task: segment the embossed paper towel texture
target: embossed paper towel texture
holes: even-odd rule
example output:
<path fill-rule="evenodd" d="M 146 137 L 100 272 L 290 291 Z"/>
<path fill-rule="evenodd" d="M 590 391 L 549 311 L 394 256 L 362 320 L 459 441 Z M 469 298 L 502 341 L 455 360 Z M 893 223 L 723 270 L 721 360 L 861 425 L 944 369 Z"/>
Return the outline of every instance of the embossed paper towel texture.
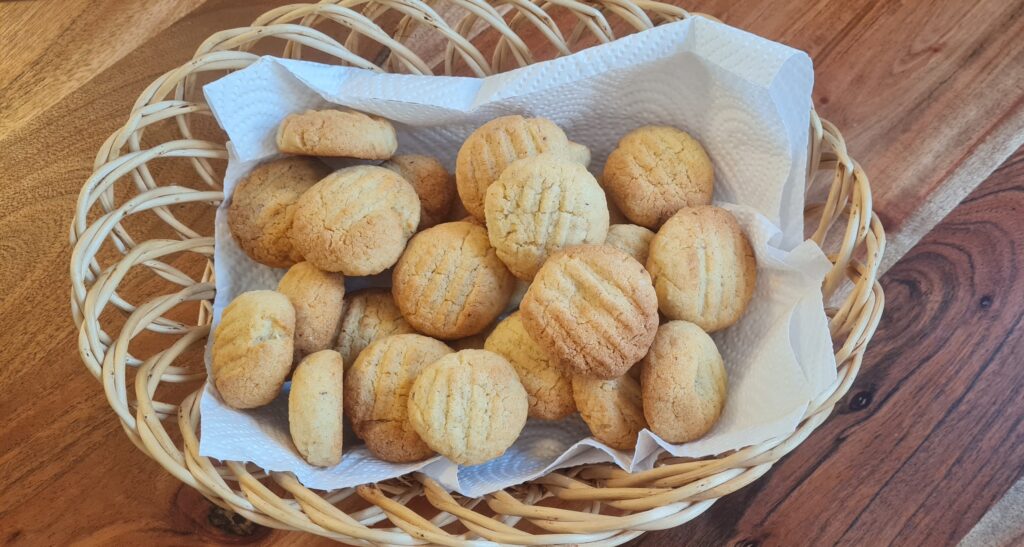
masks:
<path fill-rule="evenodd" d="M 703 142 L 716 167 L 715 201 L 732 209 L 750 236 L 758 258 L 759 281 L 750 312 L 736 325 L 715 337 L 727 362 L 730 394 L 721 420 L 706 438 L 676 447 L 645 431 L 633 453 L 613 450 L 588 437 L 586 427 L 577 417 L 557 423 L 530 421 L 518 442 L 501 458 L 479 466 L 459 468 L 441 457 L 410 466 L 376 462 L 362 449 L 348 450 L 340 466 L 328 469 L 311 468 L 298 457 L 287 436 L 286 406 L 279 403 L 255 412 L 238 412 L 226 407 L 209 387 L 202 398 L 202 453 L 215 458 L 251 461 L 269 470 L 291 470 L 309 487 L 327 489 L 349 486 L 419 469 L 453 490 L 474 496 L 528 480 L 558 467 L 609 460 L 626 469 L 648 469 L 662 449 L 681 456 L 703 456 L 761 442 L 793 431 L 811 399 L 835 382 L 835 369 L 819 285 L 829 263 L 814 243 L 801 243 L 812 68 L 806 54 L 717 23 L 698 18 L 667 25 L 569 56 L 484 79 L 374 74 L 369 71 L 268 58 L 206 86 L 205 93 L 217 120 L 230 137 L 226 195 L 253 166 L 275 156 L 274 130 L 286 114 L 337 104 L 380 115 L 395 121 L 402 153 L 433 154 L 451 169 L 460 144 L 473 129 L 498 115 L 517 114 L 548 117 L 564 128 L 571 139 L 588 145 L 593 153 L 592 171 L 599 173 L 608 154 L 625 131 L 646 124 L 667 124 L 686 129 Z M 217 278 L 215 322 L 225 304 L 242 291 L 274 287 L 283 272 L 255 264 L 241 252 L 228 233 L 223 207 L 217 213 L 215 263 Z M 357 283 L 388 284 L 385 276 Z"/>

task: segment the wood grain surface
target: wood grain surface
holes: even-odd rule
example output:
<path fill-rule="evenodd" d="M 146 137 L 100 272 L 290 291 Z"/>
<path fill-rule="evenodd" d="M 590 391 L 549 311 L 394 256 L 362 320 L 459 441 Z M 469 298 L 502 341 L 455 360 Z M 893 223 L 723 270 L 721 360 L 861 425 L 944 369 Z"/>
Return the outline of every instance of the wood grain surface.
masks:
<path fill-rule="evenodd" d="M 1024 1 L 961 3 L 838 1 L 741 2 L 737 0 L 695 0 L 684 7 L 808 51 L 816 65 L 815 101 L 820 113 L 843 129 L 851 151 L 872 176 L 876 207 L 890 232 L 889 265 L 910 248 L 972 190 L 978 190 L 884 278 L 890 304 L 857 383 L 844 408 L 762 480 L 716 504 L 705 516 L 679 529 L 642 536 L 645 544 L 878 544 L 949 544 L 964 533 L 1022 472 L 1020 384 L 1022 290 L 1021 152 L 1008 159 L 1024 140 Z M 217 30 L 243 25 L 281 2 L 232 0 L 59 2 L 53 1 L 0 2 L 0 280 L 0 390 L 0 478 L 0 543 L 32 545 L 69 544 L 311 543 L 311 538 L 235 523 L 143 455 L 124 437 L 96 382 L 82 367 L 69 314 L 67 227 L 75 199 L 101 143 L 123 121 L 139 92 L 161 73 L 188 60 L 202 40 Z"/>

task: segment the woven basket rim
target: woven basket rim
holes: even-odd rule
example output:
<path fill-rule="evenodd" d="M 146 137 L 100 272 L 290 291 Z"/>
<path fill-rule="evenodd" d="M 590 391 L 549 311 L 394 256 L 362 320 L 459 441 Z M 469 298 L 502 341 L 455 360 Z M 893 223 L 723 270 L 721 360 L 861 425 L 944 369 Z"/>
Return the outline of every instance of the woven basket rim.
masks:
<path fill-rule="evenodd" d="M 885 232 L 872 207 L 870 181 L 849 154 L 840 131 L 812 110 L 807 190 L 817 181 L 829 183 L 826 201 L 808 205 L 804 215 L 818 224 L 810 238 L 824 248 L 833 266 L 824 279 L 823 295 L 838 305 L 826 309 L 839 373 L 835 384 L 810 405 L 793 434 L 717 456 L 697 460 L 663 457 L 654 469 L 631 474 L 607 463 L 563 469 L 525 484 L 474 499 L 453 495 L 421 473 L 377 484 L 322 493 L 305 488 L 291 473 L 267 473 L 246 462 L 219 462 L 199 455 L 199 395 L 206 371 L 174 364 L 188 349 L 202 346 L 209 332 L 213 239 L 197 232 L 175 216 L 172 207 L 190 204 L 210 207 L 222 199 L 217 171 L 210 162 L 227 160 L 224 143 L 195 136 L 192 120 L 211 113 L 196 88 L 200 74 L 243 69 L 259 57 L 249 51 L 256 42 L 273 38 L 285 42 L 282 57 L 301 58 L 304 50 L 371 70 L 433 74 L 434 60 L 447 74 L 459 69 L 482 76 L 539 61 L 519 33 L 534 30 L 560 56 L 590 42 L 605 43 L 616 38 L 610 18 L 635 31 L 698 14 L 652 0 L 503 0 L 448 0 L 443 9 L 418 0 L 338 0 L 330 3 L 285 5 L 262 14 L 249 26 L 216 32 L 204 41 L 192 60 L 154 80 L 136 101 L 125 124 L 109 137 L 97 153 L 93 172 L 81 189 L 71 228 L 71 307 L 84 364 L 97 379 L 130 440 L 163 467 L 216 504 L 268 527 L 304 531 L 358 545 L 379 543 L 464 545 L 492 542 L 528 545 L 559 543 L 615 546 L 648 531 L 679 526 L 704 512 L 717 499 L 755 481 L 822 424 L 853 383 L 885 305 L 878 269 L 885 246 Z M 142 268 L 179 288 L 135 305 L 117 292 L 131 271 Z M 149 162 L 167 158 L 190 167 L 206 189 L 163 184 Z M 138 359 L 128 350 L 131 341 L 146 331 L 173 335 L 174 339 L 150 358 Z M 137 240 L 125 221 L 136 216 L 156 219 L 175 233 L 173 238 Z M 419 31 L 443 41 L 438 58 L 425 59 L 402 42 Z M 201 387 L 177 402 L 160 401 L 155 394 L 162 383 L 196 383 Z M 172 257 L 192 253 L 207 261 L 204 275 L 197 280 L 175 267 Z M 147 128 L 171 121 L 179 136 L 143 148 Z M 185 302 L 198 302 L 203 310 L 197 323 L 185 324 L 166 315 Z M 498 38 L 489 57 L 474 44 L 470 31 L 479 25 Z M 420 515 L 405 505 L 421 495 L 429 506 L 430 516 Z M 370 41 L 385 48 L 372 60 L 356 54 Z M 328 29 L 349 29 L 344 42 L 333 38 Z M 563 507 L 538 504 L 548 498 L 558 498 Z M 558 17 L 575 22 L 570 30 L 557 24 Z M 125 319 L 111 324 L 110 312 Z"/>

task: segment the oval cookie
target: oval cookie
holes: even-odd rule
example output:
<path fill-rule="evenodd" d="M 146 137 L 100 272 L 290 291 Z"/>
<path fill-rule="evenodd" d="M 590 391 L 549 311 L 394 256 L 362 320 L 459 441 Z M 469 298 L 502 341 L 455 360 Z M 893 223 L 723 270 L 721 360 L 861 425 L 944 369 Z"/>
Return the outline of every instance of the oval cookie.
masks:
<path fill-rule="evenodd" d="M 390 290 L 381 288 L 371 288 L 352 293 L 346 298 L 340 321 L 339 331 L 335 348 L 342 356 L 346 369 L 352 365 L 362 351 L 376 339 L 393 334 L 403 334 L 415 332 L 411 325 L 403 318 L 399 309 L 392 297 Z"/>
<path fill-rule="evenodd" d="M 310 464 L 323 467 L 337 464 L 341 461 L 343 440 L 343 412 L 342 408 L 344 371 L 340 355 L 332 350 L 324 350 L 309 355 L 298 364 L 292 377 L 288 403 L 289 428 L 292 440 L 302 457 Z"/>
<path fill-rule="evenodd" d="M 294 349 L 296 361 L 309 354 L 330 348 L 337 337 L 345 292 L 344 277 L 340 274 L 322 271 L 307 262 L 301 262 L 291 267 L 278 284 L 278 291 L 288 297 L 295 309 L 295 334 Z"/>
<path fill-rule="evenodd" d="M 388 120 L 356 111 L 331 109 L 318 111 L 310 110 L 300 114 L 291 114 L 282 121 L 276 134 L 276 142 L 279 150 L 285 153 L 316 156 L 343 157 L 371 160 L 381 160 L 390 158 L 397 148 L 397 138 L 394 128 Z"/>
<path fill-rule="evenodd" d="M 572 382 L 574 400 L 582 418 L 596 439 L 613 448 L 621 450 L 633 450 L 636 445 L 639 432 L 647 426 L 644 414 L 640 385 L 631 373 L 616 378 L 604 379 L 578 375 L 574 376 Z"/>

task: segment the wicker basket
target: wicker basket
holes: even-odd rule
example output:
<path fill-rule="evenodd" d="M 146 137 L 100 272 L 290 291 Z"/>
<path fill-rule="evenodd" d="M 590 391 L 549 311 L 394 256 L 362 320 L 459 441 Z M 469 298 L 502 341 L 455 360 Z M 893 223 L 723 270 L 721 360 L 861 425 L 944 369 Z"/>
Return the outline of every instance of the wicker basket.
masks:
<path fill-rule="evenodd" d="M 71 233 L 72 312 L 79 331 L 79 350 L 89 371 L 102 382 L 108 400 L 131 440 L 164 468 L 218 505 L 268 527 L 303 531 L 355 544 L 467 544 L 474 543 L 615 545 L 648 531 L 675 527 L 700 515 L 717 499 L 755 481 L 817 428 L 852 384 L 883 309 L 883 291 L 876 280 L 886 234 L 873 212 L 868 177 L 848 154 L 839 130 L 812 112 L 808 195 L 826 196 L 824 203 L 807 206 L 807 222 L 835 265 L 824 281 L 825 300 L 837 305 L 826 310 L 839 368 L 837 382 L 808 408 L 798 429 L 790 435 L 720 456 L 696 461 L 665 457 L 650 471 L 629 474 L 608 463 L 571 468 L 476 500 L 452 495 L 425 476 L 415 474 L 391 481 L 325 493 L 308 490 L 288 473 L 266 473 L 245 462 L 218 462 L 199 455 L 199 396 L 205 376 L 201 358 L 214 286 L 209 281 L 214 238 L 195 231 L 188 223 L 212 227 L 212 211 L 221 199 L 220 182 L 226 154 L 223 137 L 212 124 L 198 84 L 229 71 L 241 69 L 258 59 L 253 47 L 284 56 L 338 62 L 374 70 L 430 74 L 436 65 L 446 73 L 490 74 L 615 39 L 614 29 L 638 30 L 692 16 L 681 8 L 648 0 L 501 0 L 452 0 L 431 6 L 419 0 L 326 0 L 322 3 L 281 6 L 260 16 L 251 26 L 218 32 L 203 43 L 191 61 L 160 76 L 138 98 L 125 124 L 104 143 L 79 197 Z M 151 293 L 135 305 L 120 295 L 118 289 L 137 294 L 147 287 Z M 130 353 L 128 345 L 149 347 L 144 360 Z M 533 52 L 520 37 L 529 33 L 539 45 Z M 166 239 L 135 239 L 145 233 L 166 233 Z M 402 44 L 415 39 L 419 54 Z M 198 180 L 195 188 L 181 184 Z"/>

